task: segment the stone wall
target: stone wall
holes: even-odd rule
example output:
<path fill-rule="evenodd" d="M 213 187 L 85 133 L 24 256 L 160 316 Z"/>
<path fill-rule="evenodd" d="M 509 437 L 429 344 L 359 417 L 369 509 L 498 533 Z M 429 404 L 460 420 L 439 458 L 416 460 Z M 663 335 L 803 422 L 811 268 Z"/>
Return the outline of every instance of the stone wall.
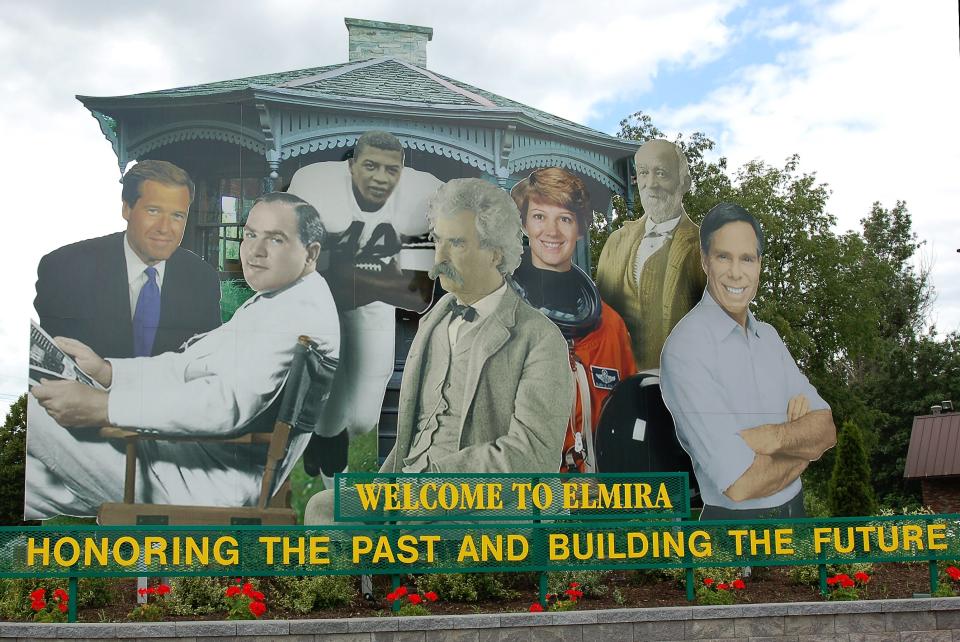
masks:
<path fill-rule="evenodd" d="M 705 607 L 676 607 L 656 609 L 624 609 L 535 614 L 528 613 L 398 618 L 392 617 L 317 620 L 95 624 L 50 624 L 0 623 L 0 639 L 30 640 L 58 638 L 63 640 L 120 638 L 129 639 L 165 638 L 207 642 L 236 639 L 247 640 L 295 640 L 299 642 L 609 642 L 664 640 L 747 640 L 753 642 L 891 642 L 960 640 L 960 598 L 794 603 Z"/>

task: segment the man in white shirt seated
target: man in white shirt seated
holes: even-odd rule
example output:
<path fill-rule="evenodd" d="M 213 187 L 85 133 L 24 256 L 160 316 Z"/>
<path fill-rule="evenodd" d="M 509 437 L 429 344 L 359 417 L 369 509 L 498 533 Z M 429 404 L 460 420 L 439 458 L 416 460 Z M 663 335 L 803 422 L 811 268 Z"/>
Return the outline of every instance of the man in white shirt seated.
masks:
<path fill-rule="evenodd" d="M 331 358 L 339 355 L 339 326 L 335 304 L 324 279 L 315 270 L 325 232 L 315 208 L 293 194 L 272 193 L 259 198 L 249 214 L 240 251 L 245 280 L 256 292 L 225 325 L 190 339 L 181 350 L 150 357 L 104 360 L 81 342 L 59 336 L 56 343 L 107 390 L 99 390 L 73 381 L 44 381 L 32 389 L 27 412 L 32 414 L 28 436 L 25 517 L 32 520 L 61 514 L 94 516 L 101 503 L 122 500 L 124 461 L 122 445 L 92 437 L 90 426 L 114 425 L 163 436 L 228 436 L 256 430 L 258 418 L 280 394 L 300 335 L 310 335 Z M 140 447 L 137 502 L 239 506 L 255 504 L 266 458 L 264 448 L 210 442 L 196 443 L 160 441 L 146 441 Z M 274 485 L 280 485 L 307 444 L 310 434 L 293 435 L 286 459 Z"/>

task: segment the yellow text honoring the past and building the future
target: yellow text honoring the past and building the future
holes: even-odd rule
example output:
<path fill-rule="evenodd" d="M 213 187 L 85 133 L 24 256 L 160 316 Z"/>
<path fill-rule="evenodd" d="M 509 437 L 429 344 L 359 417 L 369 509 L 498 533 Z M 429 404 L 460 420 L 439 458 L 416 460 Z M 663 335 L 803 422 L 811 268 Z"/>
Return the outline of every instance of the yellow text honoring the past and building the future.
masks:
<path fill-rule="evenodd" d="M 408 512 L 457 511 L 525 511 L 534 508 L 541 511 L 560 510 L 630 510 L 673 509 L 673 503 L 665 483 L 654 485 L 640 482 L 596 483 L 564 483 L 558 493 L 551 484 L 544 482 L 520 481 L 509 483 L 506 494 L 503 482 L 425 482 L 363 483 L 354 487 L 363 511 Z"/>
<path fill-rule="evenodd" d="M 255 533 L 241 544 L 233 535 L 189 536 L 113 536 L 109 534 L 85 536 L 28 537 L 25 549 L 27 567 L 94 568 L 141 565 L 184 569 L 215 566 L 230 568 L 258 565 L 300 567 L 376 568 L 425 564 L 470 568 L 508 562 L 519 571 L 527 564 L 602 561 L 613 567 L 618 562 L 666 563 L 689 560 L 708 563 L 711 557 L 727 560 L 782 561 L 848 555 L 883 555 L 924 556 L 949 549 L 947 523 L 904 524 L 890 523 L 823 526 L 783 527 L 690 525 L 683 527 L 663 523 L 584 530 L 560 525 L 505 529 L 458 528 L 454 533 L 424 526 L 412 530 L 363 534 L 357 529 L 306 535 L 267 535 Z"/>

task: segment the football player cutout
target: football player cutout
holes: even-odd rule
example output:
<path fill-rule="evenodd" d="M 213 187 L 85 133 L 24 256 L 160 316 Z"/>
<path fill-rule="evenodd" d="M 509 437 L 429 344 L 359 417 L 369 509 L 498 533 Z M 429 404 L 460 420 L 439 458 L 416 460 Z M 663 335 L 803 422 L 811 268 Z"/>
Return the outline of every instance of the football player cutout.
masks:
<path fill-rule="evenodd" d="M 307 474 L 322 476 L 326 488 L 332 488 L 332 475 L 346 470 L 350 437 L 365 434 L 377 425 L 387 384 L 393 372 L 395 359 L 395 307 L 421 312 L 429 306 L 434 286 L 427 273 L 432 264 L 432 251 L 428 252 L 426 265 L 406 264 L 407 251 L 401 255 L 403 237 L 417 237 L 427 234 L 426 203 L 443 183 L 429 173 L 403 167 L 404 151 L 399 139 L 384 131 L 369 131 L 359 137 L 351 160 L 314 163 L 297 170 L 287 191 L 304 199 L 316 207 L 330 236 L 330 265 L 324 275 L 330 285 L 340 315 L 341 333 L 341 360 L 323 418 L 303 457 Z"/>

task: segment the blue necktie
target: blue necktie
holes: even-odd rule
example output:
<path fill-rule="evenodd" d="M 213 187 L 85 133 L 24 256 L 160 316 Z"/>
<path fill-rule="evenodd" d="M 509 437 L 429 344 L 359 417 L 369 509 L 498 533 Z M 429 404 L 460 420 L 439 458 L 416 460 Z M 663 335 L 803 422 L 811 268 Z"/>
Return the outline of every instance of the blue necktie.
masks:
<path fill-rule="evenodd" d="M 133 320 L 134 356 L 138 357 L 151 355 L 160 315 L 160 291 L 156 280 L 157 272 L 155 267 L 151 266 L 146 268 L 144 272 L 148 278 L 141 290 L 137 302 Z"/>

